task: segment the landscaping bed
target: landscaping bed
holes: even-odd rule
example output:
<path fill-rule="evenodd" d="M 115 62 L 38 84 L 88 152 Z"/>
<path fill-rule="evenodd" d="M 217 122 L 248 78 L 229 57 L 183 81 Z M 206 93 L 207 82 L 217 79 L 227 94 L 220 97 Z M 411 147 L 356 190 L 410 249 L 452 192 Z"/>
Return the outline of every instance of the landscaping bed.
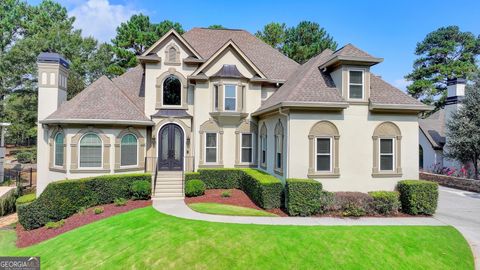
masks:
<path fill-rule="evenodd" d="M 204 195 L 196 197 L 186 197 L 184 202 L 188 204 L 197 203 L 216 203 L 232 205 L 237 206 L 250 208 L 258 210 L 263 210 L 275 214 L 279 216 L 289 216 L 279 208 L 277 208 L 266 210 L 261 208 L 254 203 L 242 190 L 236 189 L 207 189 Z M 223 197 L 221 193 L 230 192 L 230 197 Z"/>
<path fill-rule="evenodd" d="M 25 247 L 33 245 L 51 238 L 84 225 L 122 213 L 135 209 L 150 206 L 152 201 L 148 200 L 138 200 L 136 201 L 127 201 L 126 205 L 122 206 L 116 206 L 114 203 L 105 205 L 93 207 L 86 209 L 84 213 L 77 213 L 65 219 L 63 226 L 56 228 L 52 228 L 50 229 L 45 226 L 32 230 L 25 230 L 19 222 L 16 227 L 17 237 L 17 241 L 16 243 L 17 247 Z M 103 213 L 97 214 L 93 213 L 95 208 L 103 208 Z"/>

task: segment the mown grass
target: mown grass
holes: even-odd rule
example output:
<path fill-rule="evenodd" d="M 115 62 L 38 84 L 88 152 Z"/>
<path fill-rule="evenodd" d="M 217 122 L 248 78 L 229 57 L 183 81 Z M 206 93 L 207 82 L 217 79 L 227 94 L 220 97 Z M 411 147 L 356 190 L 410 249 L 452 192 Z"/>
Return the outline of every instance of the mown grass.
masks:
<path fill-rule="evenodd" d="M 192 210 L 202 213 L 221 215 L 242 216 L 258 216 L 275 217 L 278 215 L 264 211 L 250 208 L 242 207 L 231 205 L 216 203 L 193 203 L 188 205 Z"/>
<path fill-rule="evenodd" d="M 146 207 L 105 219 L 76 229 L 31 247 L 20 249 L 14 247 L 15 231 L 0 231 L 0 256 L 41 256 L 42 269 L 437 269 L 473 269 L 473 257 L 467 242 L 457 230 L 448 226 L 287 226 L 228 224 L 180 219 L 160 213 L 151 207 Z"/>

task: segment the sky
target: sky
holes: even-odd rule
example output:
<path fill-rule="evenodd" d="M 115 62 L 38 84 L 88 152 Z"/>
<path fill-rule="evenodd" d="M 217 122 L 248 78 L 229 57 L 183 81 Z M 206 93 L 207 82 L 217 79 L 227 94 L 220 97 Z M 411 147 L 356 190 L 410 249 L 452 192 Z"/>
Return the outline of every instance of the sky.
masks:
<path fill-rule="evenodd" d="M 194 27 L 206 27 L 213 24 L 220 24 L 228 28 L 243 29 L 254 33 L 270 22 L 283 22 L 290 26 L 296 26 L 300 21 L 307 20 L 317 22 L 336 40 L 340 47 L 346 44 L 351 43 L 374 56 L 384 58 L 384 62 L 373 67 L 372 71 L 400 89 L 405 90 L 407 83 L 403 77 L 412 70 L 412 64 L 416 57 L 414 53 L 416 44 L 424 39 L 427 34 L 443 26 L 458 25 L 462 31 L 472 32 L 476 36 L 480 35 L 480 0 L 435 1 L 431 0 L 403 1 L 374 0 L 354 1 L 301 1 L 289 0 L 266 1 L 258 0 L 228 1 L 198 0 L 194 1 L 132 0 L 60 0 L 59 2 L 66 7 L 70 14 L 76 17 L 75 27 L 82 29 L 84 35 L 91 35 L 100 40 L 108 42 L 115 34 L 116 27 L 132 15 L 140 12 L 149 16 L 152 22 L 170 20 L 181 23 L 186 31 Z M 38 4 L 41 0 L 27 0 L 32 4 Z"/>

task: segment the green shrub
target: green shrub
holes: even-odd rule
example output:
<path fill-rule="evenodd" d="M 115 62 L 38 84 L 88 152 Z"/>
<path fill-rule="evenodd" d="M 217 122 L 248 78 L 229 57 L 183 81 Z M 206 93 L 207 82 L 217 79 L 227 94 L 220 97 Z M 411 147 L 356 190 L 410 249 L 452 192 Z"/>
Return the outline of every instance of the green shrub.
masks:
<path fill-rule="evenodd" d="M 243 169 L 244 175 L 243 179 L 241 179 L 241 183 L 240 187 L 249 197 L 255 204 L 264 209 L 280 208 L 282 204 L 283 185 L 279 179 L 265 172 L 259 170 L 253 169 Z"/>
<path fill-rule="evenodd" d="M 321 199 L 322 195 L 322 184 L 317 181 L 309 179 L 287 179 L 285 189 L 285 206 L 289 215 L 294 216 L 308 216 L 323 212 L 322 211 Z"/>
<path fill-rule="evenodd" d="M 397 213 L 400 206 L 399 193 L 395 191 L 376 191 L 372 192 L 369 192 L 369 194 L 373 199 L 371 206 L 372 206 L 372 210 L 376 213 L 383 215 L 391 215 Z"/>
<path fill-rule="evenodd" d="M 200 179 L 200 173 L 198 172 L 188 172 L 186 173 L 185 174 L 185 182 L 189 182 L 187 181 L 195 179 Z"/>
<path fill-rule="evenodd" d="M 133 182 L 142 181 L 148 182 L 152 180 L 150 174 L 120 174 L 118 175 L 110 175 L 72 180 L 63 180 L 50 183 L 38 198 L 30 204 L 19 205 L 17 209 L 19 221 L 25 229 L 29 230 L 40 227 L 51 221 L 57 221 L 68 217 L 77 212 L 82 207 L 86 208 L 98 205 L 107 204 L 113 202 L 115 198 L 131 198 L 132 194 L 131 187 Z"/>
<path fill-rule="evenodd" d="M 0 217 L 15 212 L 15 203 L 18 196 L 18 190 L 16 189 L 12 189 L 0 197 Z"/>
<path fill-rule="evenodd" d="M 104 212 L 104 208 L 102 207 L 97 207 L 95 208 L 94 209 L 94 214 L 98 215 L 99 214 L 103 213 Z"/>
<path fill-rule="evenodd" d="M 36 160 L 36 152 L 27 150 L 24 150 L 20 151 L 15 155 L 18 162 L 23 164 L 28 163 L 34 163 Z"/>
<path fill-rule="evenodd" d="M 85 214 L 86 212 L 86 207 L 80 207 L 77 212 L 77 213 L 81 214 Z"/>
<path fill-rule="evenodd" d="M 151 194 L 151 181 L 142 180 L 140 181 L 134 181 L 132 184 L 131 190 L 133 199 L 138 200 L 145 200 L 150 198 Z"/>
<path fill-rule="evenodd" d="M 61 227 L 64 226 L 65 222 L 65 220 L 61 219 L 63 220 L 60 220 L 56 222 L 51 221 L 46 223 L 45 227 L 48 229 L 56 229 Z"/>
<path fill-rule="evenodd" d="M 221 194 L 221 197 L 226 198 L 231 197 L 231 190 L 225 190 L 227 191 L 223 191 Z"/>
<path fill-rule="evenodd" d="M 320 212 L 318 213 L 324 213 L 328 211 L 328 209 L 331 209 L 334 202 L 334 199 L 335 195 L 333 192 L 323 191 L 322 189 L 320 199 Z"/>
<path fill-rule="evenodd" d="M 185 189 L 185 195 L 188 197 L 194 197 L 203 195 L 205 191 L 206 187 L 205 183 L 201 180 L 195 179 L 193 179 L 186 182 Z"/>
<path fill-rule="evenodd" d="M 225 169 L 200 169 L 199 171 L 200 177 L 196 179 L 201 179 L 205 184 L 207 189 L 231 189 L 240 187 L 240 183 L 244 175 L 243 170 L 235 169 Z"/>
<path fill-rule="evenodd" d="M 125 206 L 127 203 L 127 199 L 123 198 L 118 198 L 114 199 L 114 202 L 115 206 Z"/>
<path fill-rule="evenodd" d="M 16 203 L 17 207 L 19 205 L 30 203 L 32 202 L 36 199 L 36 195 L 35 193 L 32 193 L 28 194 L 21 196 L 17 198 Z"/>
<path fill-rule="evenodd" d="M 438 202 L 438 184 L 433 182 L 420 180 L 404 180 L 397 183 L 397 188 L 400 193 L 400 199 L 402 210 L 406 213 L 413 215 L 424 214 L 429 215 L 433 215 L 436 210 Z"/>
<path fill-rule="evenodd" d="M 335 212 L 340 212 L 344 216 L 353 216 L 358 217 L 372 212 L 371 206 L 373 201 L 372 197 L 368 194 L 359 192 L 335 192 L 332 204 L 328 209 Z"/>

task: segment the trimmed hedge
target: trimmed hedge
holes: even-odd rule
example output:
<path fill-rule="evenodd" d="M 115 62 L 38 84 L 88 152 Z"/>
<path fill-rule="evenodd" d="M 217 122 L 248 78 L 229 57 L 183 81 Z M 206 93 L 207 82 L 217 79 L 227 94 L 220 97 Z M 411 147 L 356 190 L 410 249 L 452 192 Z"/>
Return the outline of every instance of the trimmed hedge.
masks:
<path fill-rule="evenodd" d="M 403 212 L 413 215 L 424 214 L 429 215 L 433 215 L 436 210 L 438 202 L 438 184 L 433 182 L 420 180 L 404 180 L 397 183 L 397 188 L 400 193 L 400 199 Z"/>
<path fill-rule="evenodd" d="M 200 178 L 200 173 L 196 172 L 188 172 L 186 173 L 185 174 L 185 182 L 188 182 L 189 180 L 198 179 Z"/>
<path fill-rule="evenodd" d="M 269 209 L 281 207 L 283 188 L 281 181 L 277 178 L 269 174 L 259 170 L 253 169 L 199 169 L 199 179 L 205 183 L 207 189 L 234 189 L 234 188 L 243 190 L 255 204 L 264 209 Z"/>
<path fill-rule="evenodd" d="M 369 194 L 373 199 L 372 204 L 372 209 L 375 213 L 383 215 L 389 215 L 397 213 L 400 206 L 399 193 L 395 191 L 375 191 L 373 192 L 369 192 Z"/>
<path fill-rule="evenodd" d="M 150 198 L 151 194 L 151 181 L 142 180 L 138 181 L 132 182 L 131 191 L 133 199 L 138 200 L 146 200 Z"/>
<path fill-rule="evenodd" d="M 0 197 L 0 217 L 15 212 L 15 203 L 18 196 L 18 190 L 16 189 L 12 189 Z"/>
<path fill-rule="evenodd" d="M 186 182 L 185 189 L 185 195 L 188 197 L 193 197 L 200 196 L 204 194 L 206 188 L 205 183 L 201 180 L 195 179 L 193 179 Z"/>
<path fill-rule="evenodd" d="M 29 194 L 23 195 L 17 198 L 16 201 L 16 205 L 19 206 L 17 205 L 27 204 L 33 202 L 35 199 L 36 201 L 36 195 L 35 193 L 31 193 Z"/>
<path fill-rule="evenodd" d="M 29 204 L 19 205 L 17 209 L 19 221 L 24 228 L 28 230 L 40 227 L 51 221 L 55 222 L 68 217 L 75 213 L 82 207 L 86 208 L 103 204 L 111 203 L 117 198 L 132 198 L 132 186 L 135 181 L 151 181 L 151 174 L 120 174 L 118 175 L 110 175 L 71 180 L 64 180 L 50 183 L 38 198 L 33 202 Z"/>
<path fill-rule="evenodd" d="M 287 179 L 285 189 L 285 204 L 287 212 L 291 216 L 308 216 L 320 213 L 322 212 L 322 205 L 321 201 L 322 195 L 322 185 L 320 182 L 310 179 Z"/>

